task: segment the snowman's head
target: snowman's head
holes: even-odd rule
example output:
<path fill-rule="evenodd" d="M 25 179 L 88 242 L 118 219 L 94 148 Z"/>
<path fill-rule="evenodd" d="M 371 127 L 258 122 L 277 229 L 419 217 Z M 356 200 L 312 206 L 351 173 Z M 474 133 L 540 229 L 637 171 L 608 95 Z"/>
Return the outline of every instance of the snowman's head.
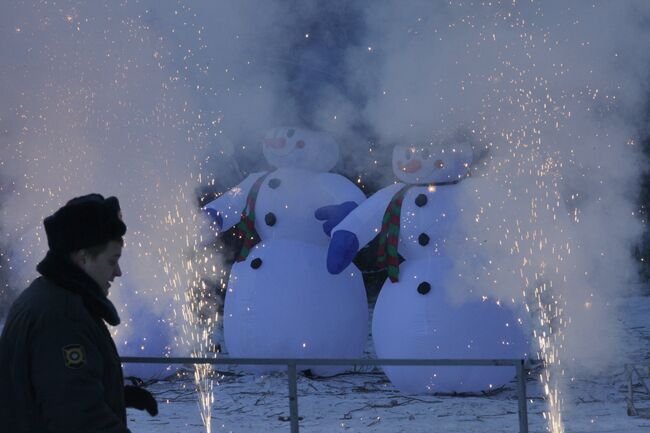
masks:
<path fill-rule="evenodd" d="M 332 169 L 338 161 L 339 153 L 338 144 L 327 133 L 294 127 L 279 127 L 271 130 L 266 134 L 262 144 L 264 156 L 270 164 L 278 168 L 301 168 L 321 172 L 326 172 Z"/>
<path fill-rule="evenodd" d="M 422 145 L 395 145 L 393 152 L 393 172 L 399 180 L 408 184 L 418 184 L 448 182 L 461 180 L 468 175 L 472 161 L 472 148 L 465 143 L 444 145 L 427 143 Z"/>

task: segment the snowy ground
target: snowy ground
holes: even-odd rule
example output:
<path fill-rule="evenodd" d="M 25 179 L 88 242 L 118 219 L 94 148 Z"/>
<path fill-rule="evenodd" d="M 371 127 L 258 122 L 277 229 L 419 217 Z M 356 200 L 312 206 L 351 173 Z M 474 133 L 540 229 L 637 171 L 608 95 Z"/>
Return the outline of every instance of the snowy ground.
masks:
<path fill-rule="evenodd" d="M 395 390 L 380 371 L 366 370 L 321 380 L 298 377 L 300 431 L 305 433 L 354 432 L 416 433 L 445 432 L 518 432 L 517 402 L 514 384 L 492 395 L 454 397 L 402 395 Z M 213 409 L 212 432 L 258 433 L 290 432 L 287 376 L 280 373 L 261 377 L 245 373 L 236 368 L 223 369 L 216 389 Z M 650 432 L 650 418 L 628 416 L 626 412 L 627 379 L 623 362 L 608 375 L 592 376 L 577 371 L 570 374 L 575 377 L 566 396 L 564 419 L 567 433 L 598 432 L 605 433 Z M 154 418 L 129 408 L 129 425 L 134 433 L 153 433 L 174 432 L 195 433 L 204 432 L 191 379 L 153 383 L 149 388 L 160 402 L 160 414 Z M 619 315 L 627 330 L 628 360 L 638 364 L 650 364 L 650 297 L 634 297 L 626 300 Z M 537 375 L 533 372 L 528 382 L 528 412 L 530 432 L 545 432 L 547 427 L 542 413 L 546 408 Z M 650 408 L 650 399 L 639 386 L 636 405 L 641 408 Z"/>

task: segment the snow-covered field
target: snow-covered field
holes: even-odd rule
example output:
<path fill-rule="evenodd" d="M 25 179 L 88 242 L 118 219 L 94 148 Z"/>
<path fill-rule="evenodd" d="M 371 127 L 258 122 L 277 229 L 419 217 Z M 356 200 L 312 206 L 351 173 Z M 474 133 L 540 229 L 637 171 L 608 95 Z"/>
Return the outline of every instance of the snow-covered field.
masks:
<path fill-rule="evenodd" d="M 518 432 L 517 396 L 514 384 L 491 395 L 479 396 L 411 396 L 399 394 L 380 371 L 367 370 L 326 379 L 311 379 L 301 376 L 298 381 L 300 432 L 345 432 L 426 433 L 433 432 Z M 595 376 L 578 371 L 567 371 L 567 377 L 573 377 L 565 396 L 565 410 L 563 416 L 567 433 L 592 432 L 609 433 L 650 432 L 650 419 L 627 416 L 625 362 L 650 365 L 650 297 L 630 297 L 623 302 L 618 317 L 625 325 L 627 353 L 621 354 L 621 362 L 607 374 Z M 261 377 L 246 373 L 235 367 L 230 369 L 221 368 L 213 406 L 212 431 L 246 433 L 290 432 L 287 375 L 279 373 Z M 204 431 L 191 379 L 153 383 L 149 388 L 160 402 L 160 414 L 153 419 L 145 413 L 129 409 L 129 425 L 134 433 L 154 433 L 173 432 L 196 433 Z M 528 381 L 528 415 L 530 432 L 545 432 L 547 427 L 543 415 L 546 407 L 536 372 L 532 372 Z M 635 403 L 638 408 L 650 408 L 650 399 L 638 385 Z"/>

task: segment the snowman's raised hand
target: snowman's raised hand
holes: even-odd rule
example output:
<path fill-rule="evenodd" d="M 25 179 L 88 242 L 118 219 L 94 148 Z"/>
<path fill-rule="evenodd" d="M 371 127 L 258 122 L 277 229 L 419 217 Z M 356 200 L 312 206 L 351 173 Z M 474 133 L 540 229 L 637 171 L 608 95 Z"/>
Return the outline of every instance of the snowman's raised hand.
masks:
<path fill-rule="evenodd" d="M 332 236 L 328 250 L 327 261 L 327 269 L 332 274 L 339 274 L 350 264 L 356 255 L 359 249 L 359 244 L 357 236 L 353 233 L 345 230 L 338 230 Z"/>
<path fill-rule="evenodd" d="M 223 218 L 217 210 L 210 208 L 201 208 L 209 218 L 211 222 L 210 226 L 214 229 L 219 232 L 223 229 Z"/>
<path fill-rule="evenodd" d="M 337 225 L 353 210 L 358 206 L 356 202 L 352 201 L 348 201 L 337 205 L 331 205 L 318 208 L 315 212 L 315 218 L 319 220 L 324 221 L 323 226 L 323 230 L 327 236 L 330 236 L 332 229 Z"/>

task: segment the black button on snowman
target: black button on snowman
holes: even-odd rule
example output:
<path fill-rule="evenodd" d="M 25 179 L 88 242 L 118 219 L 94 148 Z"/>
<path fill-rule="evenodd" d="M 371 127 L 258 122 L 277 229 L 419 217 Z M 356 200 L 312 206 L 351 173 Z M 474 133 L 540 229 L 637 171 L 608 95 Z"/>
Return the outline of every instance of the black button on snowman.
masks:
<path fill-rule="evenodd" d="M 276 215 L 271 212 L 270 212 L 266 214 L 264 219 L 266 224 L 266 225 L 271 227 L 274 226 L 277 220 Z"/>
<path fill-rule="evenodd" d="M 271 189 L 277 189 L 281 184 L 281 180 L 277 178 L 273 178 L 269 180 L 268 184 Z"/>

